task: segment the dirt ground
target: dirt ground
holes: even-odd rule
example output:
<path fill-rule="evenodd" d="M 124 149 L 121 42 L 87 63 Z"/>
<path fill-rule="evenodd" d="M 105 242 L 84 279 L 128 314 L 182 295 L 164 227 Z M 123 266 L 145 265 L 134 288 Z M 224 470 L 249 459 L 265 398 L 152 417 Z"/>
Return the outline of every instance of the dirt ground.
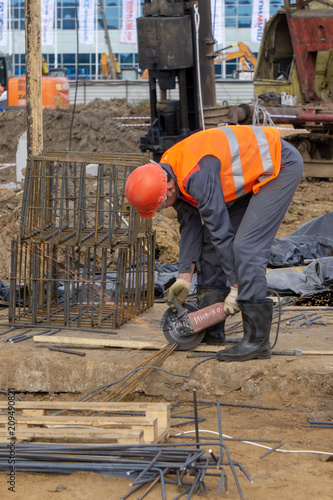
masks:
<path fill-rule="evenodd" d="M 308 428 L 310 421 L 332 421 L 333 365 L 332 357 L 323 355 L 305 355 L 299 356 L 273 355 L 270 360 L 255 360 L 244 363 L 222 363 L 212 358 L 195 367 L 202 358 L 191 358 L 192 352 L 176 351 L 163 362 L 162 368 L 168 372 L 157 371 L 140 385 L 126 400 L 150 402 L 167 401 L 172 404 L 171 434 L 186 433 L 180 438 L 170 437 L 168 441 L 188 444 L 195 428 L 194 424 L 179 425 L 194 415 L 193 392 L 195 388 L 198 404 L 198 417 L 207 419 L 199 423 L 201 441 L 209 443 L 219 430 L 215 403 L 220 400 L 223 436 L 247 440 L 255 445 L 237 441 L 225 441 L 232 460 L 241 464 L 251 476 L 253 484 L 237 469 L 237 473 L 244 499 L 250 500 L 290 500 L 331 499 L 332 487 L 333 445 L 331 428 Z M 83 350 L 86 354 L 85 358 L 51 351 L 29 340 L 18 344 L 2 343 L 0 355 L 2 369 L 0 373 L 0 387 L 7 387 L 9 383 L 19 391 L 18 396 L 25 400 L 75 401 L 91 390 L 110 381 L 115 382 L 152 355 L 152 351 L 116 349 Z M 0 473 L 0 498 L 26 500 L 61 498 L 65 500 L 94 498 L 118 500 L 131 490 L 129 479 L 117 479 L 96 474 L 79 472 L 72 475 L 16 473 L 16 491 L 14 495 L 6 490 L 5 473 Z M 292 307 L 285 309 L 275 350 L 284 352 L 296 348 L 306 351 L 327 351 L 331 339 L 333 320 L 333 311 L 319 310 L 327 326 L 298 327 L 286 325 L 286 319 L 298 314 Z M 155 304 L 153 309 L 120 328 L 118 334 L 120 338 L 140 340 L 164 340 L 159 328 L 160 319 L 166 308 L 166 304 Z M 218 480 L 213 477 L 205 478 L 211 499 L 226 498 L 233 500 L 240 498 L 230 467 L 226 466 L 230 493 L 217 494 Z M 240 320 L 237 316 L 227 320 L 228 341 L 240 335 L 230 332 L 234 321 Z M 162 500 L 161 486 L 156 486 L 146 499 Z M 63 331 L 60 335 L 72 336 L 74 345 L 76 336 L 90 338 L 88 333 Z M 175 498 L 180 491 L 170 484 L 167 488 L 167 500 Z M 210 448 L 217 456 L 220 450 L 214 445 L 203 445 L 207 455 Z M 262 456 L 279 443 L 281 451 Z M 272 329 L 272 342 L 277 328 L 276 317 Z M 29 385 L 39 389 L 37 393 L 29 392 Z M 129 498 L 141 498 L 144 490 Z M 2 400 L 6 400 L 6 395 L 0 395 Z"/>
<path fill-rule="evenodd" d="M 328 355 L 274 356 L 269 360 L 240 363 L 221 363 L 214 359 L 201 364 L 190 375 L 186 376 L 199 360 L 177 350 L 163 364 L 163 368 L 183 378 L 159 372 L 142 383 L 131 398 L 138 401 L 168 401 L 172 403 L 172 415 L 193 415 L 193 389 L 197 391 L 198 401 L 221 402 L 222 423 L 224 435 L 254 441 L 260 439 L 273 440 L 260 445 L 271 447 L 281 443 L 280 450 L 261 458 L 267 449 L 237 441 L 225 441 L 233 461 L 241 463 L 252 477 L 253 484 L 241 473 L 237 472 L 244 498 L 248 500 L 331 500 L 333 487 L 332 472 L 333 445 L 332 428 L 308 428 L 309 421 L 333 421 L 332 386 L 333 357 Z M 67 355 L 39 347 L 31 340 L 15 344 L 4 343 L 6 336 L 0 337 L 0 389 L 5 390 L 13 384 L 22 399 L 69 400 L 76 401 L 82 395 L 102 384 L 117 380 L 151 355 L 150 351 L 121 350 L 121 357 L 116 349 L 86 350 L 86 357 Z M 139 136 L 146 132 L 144 128 L 124 127 L 113 117 L 134 116 L 149 116 L 148 106 L 130 106 L 121 100 L 106 101 L 96 100 L 88 106 L 77 106 L 72 133 L 72 151 L 138 152 Z M 16 493 L 8 492 L 5 473 L 0 473 L 0 497 L 6 500 L 12 498 L 19 500 L 82 499 L 118 500 L 130 490 L 130 480 L 80 472 L 72 475 L 16 473 Z M 302 179 L 277 236 L 287 236 L 302 224 L 333 210 L 333 182 Z M 288 326 L 282 320 L 276 351 L 289 351 L 296 348 L 305 351 L 326 351 L 332 349 L 333 312 L 316 308 L 327 326 Z M 19 186 L 15 190 L 0 188 L 0 281 L 9 282 L 11 241 L 18 231 L 23 191 Z M 44 115 L 44 151 L 68 151 L 72 115 L 70 111 L 45 110 Z M 0 164 L 14 163 L 18 138 L 25 129 L 25 111 L 9 111 L 0 115 Z M 178 261 L 178 228 L 173 209 L 163 215 L 159 214 L 153 220 L 157 233 L 157 256 L 161 263 Z M 159 322 L 165 309 L 165 304 L 155 304 L 153 309 L 120 328 L 118 334 L 126 338 L 163 340 Z M 209 431 L 218 432 L 216 406 L 199 402 L 199 416 L 207 418 L 199 427 L 203 436 Z M 223 498 L 236 499 L 240 497 L 229 466 L 227 472 L 230 492 L 217 495 L 218 480 L 212 477 L 206 480 L 211 499 Z M 0 168 L 0 185 L 15 181 L 15 167 Z M 285 310 L 284 318 L 312 311 L 302 308 Z M 161 489 L 157 485 L 146 498 L 154 500 L 162 499 Z M 194 430 L 192 424 L 172 428 L 172 434 Z M 167 486 L 167 500 L 176 497 L 179 492 L 175 486 Z M 7 308 L 0 308 L 0 323 L 7 323 Z M 277 328 L 276 319 L 271 331 L 273 339 Z M 142 490 L 129 498 L 142 498 Z M 228 335 L 229 339 L 239 337 L 239 333 Z M 237 321 L 237 317 L 227 321 L 227 331 L 231 321 Z M 180 438 L 169 438 L 178 443 Z M 0 335 L 6 328 L 0 326 Z M 69 332 L 75 337 L 79 332 Z M 0 394 L 2 401 L 7 397 Z"/>

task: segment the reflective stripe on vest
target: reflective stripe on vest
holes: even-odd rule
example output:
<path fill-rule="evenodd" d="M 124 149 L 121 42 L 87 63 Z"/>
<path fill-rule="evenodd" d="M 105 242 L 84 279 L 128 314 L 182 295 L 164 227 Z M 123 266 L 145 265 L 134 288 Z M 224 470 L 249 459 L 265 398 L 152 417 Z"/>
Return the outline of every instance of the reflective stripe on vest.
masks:
<path fill-rule="evenodd" d="M 258 177 L 259 182 L 264 181 L 267 177 L 272 175 L 274 171 L 273 163 L 270 154 L 268 142 L 264 132 L 260 127 L 250 126 L 254 132 L 259 146 L 259 150 L 261 157 L 262 164 L 264 168 L 265 173 Z"/>
<path fill-rule="evenodd" d="M 235 196 L 238 198 L 246 194 L 244 189 L 245 183 L 242 166 L 240 158 L 240 152 L 238 140 L 233 130 L 227 127 L 223 127 L 223 131 L 226 135 L 228 140 L 229 145 L 232 159 L 231 167 L 233 175 L 235 186 L 236 191 Z"/>

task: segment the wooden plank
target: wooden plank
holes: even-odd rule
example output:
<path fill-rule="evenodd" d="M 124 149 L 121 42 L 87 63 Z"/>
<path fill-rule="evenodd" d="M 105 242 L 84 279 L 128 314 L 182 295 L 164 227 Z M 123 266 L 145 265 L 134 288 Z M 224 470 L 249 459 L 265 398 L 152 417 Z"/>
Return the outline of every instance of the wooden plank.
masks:
<path fill-rule="evenodd" d="M 158 434 L 160 434 L 170 429 L 170 406 L 166 407 L 168 408 L 151 407 L 146 410 L 146 415 L 147 417 L 156 418 L 157 420 L 157 430 Z"/>
<path fill-rule="evenodd" d="M 26 58 L 25 62 L 26 68 L 26 102 L 27 124 L 27 154 L 28 158 L 41 153 L 43 149 L 43 120 L 42 97 L 42 79 L 41 62 L 42 58 L 41 41 L 41 6 L 40 1 L 34 0 L 30 0 L 25 3 L 25 22 Z"/>
<path fill-rule="evenodd" d="M 86 346 L 109 347 L 132 349 L 161 349 L 165 347 L 167 343 L 160 341 L 142 341 L 133 339 L 129 340 L 115 339 L 105 338 L 105 339 L 89 337 L 89 338 L 76 337 L 54 336 L 50 337 L 41 335 L 42 336 L 34 336 L 33 340 L 38 343 L 72 345 L 73 347 L 78 346 Z M 203 344 L 192 349 L 193 351 L 206 352 L 216 352 L 221 349 L 221 346 L 212 346 Z"/>
<path fill-rule="evenodd" d="M 79 402 L 75 401 L 74 402 L 44 401 L 16 401 L 15 406 L 16 410 L 27 409 L 59 410 L 86 411 L 88 410 L 121 413 L 125 411 L 140 412 L 145 412 L 149 410 L 157 409 L 155 410 L 163 409 L 168 412 L 170 408 L 170 403 L 165 403 L 161 402 L 157 403 L 129 402 L 99 402 L 83 401 Z M 8 407 L 8 403 L 4 401 L 0 401 L 0 409 L 5 409 Z"/>
<path fill-rule="evenodd" d="M 89 443 L 108 443 L 115 442 L 118 444 L 144 444 L 143 430 L 133 429 L 111 429 L 107 430 L 103 429 L 77 429 L 73 428 L 67 429 L 35 428 L 33 429 L 16 430 L 15 434 L 16 440 L 35 440 L 47 442 L 79 443 L 83 441 Z M 6 440 L 8 437 L 8 432 L 0 428 L 0 440 Z"/>
<path fill-rule="evenodd" d="M 268 274 L 273 271 L 280 270 L 286 270 L 290 271 L 291 270 L 300 272 L 304 272 L 302 271 L 308 266 L 293 266 L 295 267 L 290 267 L 272 268 L 266 269 L 266 273 Z M 274 298 L 276 297 L 271 297 Z"/>
<path fill-rule="evenodd" d="M 41 416 L 46 415 L 46 410 L 40 409 L 26 409 L 22 410 L 22 412 L 23 415 L 32 416 Z"/>
<path fill-rule="evenodd" d="M 151 403 L 107 402 L 66 402 L 34 401 L 17 401 L 15 404 L 15 411 L 22 410 L 32 412 L 37 412 L 49 410 L 58 411 L 62 410 L 71 411 L 88 411 L 121 413 L 127 411 L 132 411 L 136 413 L 145 413 L 147 419 L 157 419 L 156 424 L 157 428 L 154 435 L 155 442 L 159 442 L 170 433 L 170 403 Z M 96 418 L 113 420 L 117 417 L 106 415 L 102 417 L 81 417 L 84 418 Z M 6 410 L 8 406 L 7 402 L 0 401 L 0 410 Z M 121 420 L 126 422 L 126 418 L 134 419 L 134 416 L 122 416 Z M 38 418 L 39 412 L 35 418 Z M 18 414 L 15 418 L 19 418 Z M 73 419 L 78 418 L 73 416 Z M 150 434 L 147 428 L 148 435 Z"/>
<path fill-rule="evenodd" d="M 15 424 L 25 423 L 33 425 L 82 425 L 98 427 L 112 426 L 115 425 L 124 427 L 134 425 L 153 426 L 158 419 L 142 416 L 110 416 L 83 416 L 79 415 L 67 416 L 52 415 L 36 416 L 19 415 L 15 414 Z M 6 415 L 0 415 L 0 425 L 8 424 L 8 419 Z"/>
<path fill-rule="evenodd" d="M 153 341 L 124 340 L 106 338 L 104 339 L 99 338 L 65 337 L 66 336 L 53 337 L 53 338 L 41 335 L 42 336 L 34 336 L 33 339 L 36 342 L 41 342 L 49 344 L 75 344 L 91 346 L 118 347 L 122 348 L 139 349 L 160 349 L 166 346 L 165 342 Z"/>
<path fill-rule="evenodd" d="M 98 417 L 76 416 L 27 416 L 15 415 L 15 427 L 20 431 L 23 427 L 27 428 L 27 426 L 48 426 L 50 429 L 53 426 L 91 426 L 97 428 L 139 429 L 143 431 L 145 444 L 157 442 L 160 437 L 158 433 L 157 418 L 143 417 L 123 417 L 114 417 L 102 416 Z M 8 426 L 8 416 L 0 416 L 0 428 Z"/>

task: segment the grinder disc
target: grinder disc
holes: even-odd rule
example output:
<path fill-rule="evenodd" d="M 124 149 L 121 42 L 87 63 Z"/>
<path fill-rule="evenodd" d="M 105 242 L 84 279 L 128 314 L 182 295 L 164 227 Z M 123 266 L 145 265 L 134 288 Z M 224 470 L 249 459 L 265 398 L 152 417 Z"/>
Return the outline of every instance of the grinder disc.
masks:
<path fill-rule="evenodd" d="M 179 345 L 178 349 L 183 350 L 188 350 L 192 348 L 197 346 L 203 339 L 205 335 L 205 330 L 203 330 L 198 333 L 192 335 L 186 336 L 178 336 L 175 332 L 173 328 L 173 324 L 177 317 L 177 313 L 174 313 L 169 307 L 162 317 L 161 322 L 161 329 L 163 332 L 165 337 L 169 343 L 177 342 Z M 198 308 L 192 304 L 184 301 L 183 306 L 189 312 L 193 312 L 198 310 Z"/>

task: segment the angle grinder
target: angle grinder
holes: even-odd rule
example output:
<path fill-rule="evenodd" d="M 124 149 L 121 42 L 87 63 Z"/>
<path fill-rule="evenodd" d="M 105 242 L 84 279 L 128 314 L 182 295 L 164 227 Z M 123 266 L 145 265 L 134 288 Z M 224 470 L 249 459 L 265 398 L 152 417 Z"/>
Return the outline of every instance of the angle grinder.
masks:
<path fill-rule="evenodd" d="M 202 342 L 205 335 L 205 330 L 210 327 L 226 319 L 227 315 L 224 311 L 224 303 L 220 302 L 199 310 L 196 306 L 188 302 L 181 303 L 174 297 L 175 313 L 169 307 L 162 317 L 161 322 L 161 328 L 165 337 L 169 343 L 179 343 L 178 349 L 183 350 L 188 350 L 195 347 Z"/>

